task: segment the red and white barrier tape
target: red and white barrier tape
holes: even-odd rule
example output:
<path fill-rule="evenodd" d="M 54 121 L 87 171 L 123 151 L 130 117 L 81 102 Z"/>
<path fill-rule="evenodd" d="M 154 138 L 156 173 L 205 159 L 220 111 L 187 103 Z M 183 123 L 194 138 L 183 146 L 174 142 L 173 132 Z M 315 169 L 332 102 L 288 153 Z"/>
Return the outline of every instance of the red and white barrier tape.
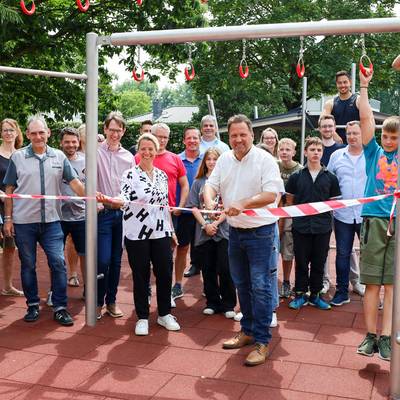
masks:
<path fill-rule="evenodd" d="M 243 211 L 244 214 L 254 217 L 263 217 L 267 216 L 272 217 L 288 218 L 315 215 L 335 210 L 378 201 L 394 195 L 395 197 L 393 203 L 391 219 L 394 213 L 395 198 L 400 197 L 400 190 L 396 192 L 369 197 L 356 199 L 338 200 L 330 200 L 326 201 L 294 205 L 285 207 L 271 208 L 248 209 Z M 97 197 L 79 196 L 45 195 L 31 195 L 14 193 L 12 194 L 0 194 L 0 198 L 25 199 L 42 200 L 40 199 L 53 200 L 93 200 Z M 149 204 L 133 201 L 131 203 L 149 207 L 160 207 L 160 205 L 154 204 Z M 192 208 L 178 207 L 169 207 L 169 210 L 192 211 Z M 201 212 L 210 214 L 219 213 L 222 211 L 214 210 L 200 210 Z"/>

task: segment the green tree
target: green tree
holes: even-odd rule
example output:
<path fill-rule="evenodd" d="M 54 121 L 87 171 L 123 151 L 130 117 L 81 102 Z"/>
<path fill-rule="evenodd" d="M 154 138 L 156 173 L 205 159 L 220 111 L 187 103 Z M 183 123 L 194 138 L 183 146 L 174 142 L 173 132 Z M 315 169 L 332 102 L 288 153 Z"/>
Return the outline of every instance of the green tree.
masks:
<path fill-rule="evenodd" d="M 145 93 L 141 91 L 137 90 L 128 90 L 130 91 L 125 91 L 119 94 L 119 96 L 116 102 L 117 108 L 121 111 L 123 115 L 127 118 L 135 116 L 146 113 L 151 111 L 151 100 L 149 96 Z"/>
<path fill-rule="evenodd" d="M 142 6 L 138 7 L 136 1 L 116 0 L 102 0 L 91 5 L 87 13 L 79 13 L 74 0 L 36 0 L 36 13 L 32 16 L 25 16 L 20 10 L 18 0 L 0 0 L 0 17 L 2 21 L 0 33 L 0 59 L 2 65 L 39 69 L 76 72 L 81 73 L 85 71 L 85 59 L 86 33 L 95 32 L 101 35 L 109 35 L 115 32 L 162 29 L 188 28 L 203 26 L 204 22 L 203 14 L 205 9 L 198 0 L 160 0 L 144 1 Z M 28 114 L 40 111 L 44 112 L 53 111 L 56 119 L 70 118 L 75 114 L 84 112 L 85 97 L 84 93 L 85 83 L 76 81 L 10 74 L 0 74 L 0 115 L 13 117 L 22 121 Z M 184 51 L 183 46 L 146 46 L 145 50 L 152 56 L 151 64 L 165 72 L 170 70 L 172 66 L 182 62 Z M 115 100 L 106 87 L 111 81 L 106 69 L 100 69 L 100 105 L 114 106 Z M 107 56 L 122 54 L 122 47 L 102 46 L 100 50 L 99 65 L 104 65 Z M 133 68 L 135 63 L 135 47 L 126 47 L 127 55 L 124 61 L 128 68 Z M 145 79 L 156 80 L 155 76 L 147 75 Z M 22 23 L 18 24 L 13 15 L 21 19 Z"/>
<path fill-rule="evenodd" d="M 247 60 L 250 70 L 250 76 L 246 79 L 240 79 L 237 69 L 242 56 L 242 41 L 197 44 L 193 56 L 197 76 L 190 84 L 198 99 L 204 99 L 207 93 L 213 97 L 218 117 L 223 125 L 231 115 L 239 112 L 252 115 L 253 107 L 258 106 L 260 116 L 282 113 L 301 105 L 302 82 L 294 72 L 299 54 L 300 38 L 279 38 L 251 40 L 247 41 Z M 339 1 L 335 0 L 294 0 L 290 1 L 276 0 L 256 0 L 249 2 L 237 0 L 209 2 L 211 17 L 210 25 L 215 26 L 310 21 L 343 19 L 350 18 L 373 18 L 393 16 L 393 11 L 396 1 L 364 0 Z M 308 80 L 308 97 L 318 97 L 323 93 L 336 93 L 334 78 L 336 71 L 344 69 L 350 70 L 352 62 L 358 62 L 361 54 L 360 36 L 328 36 L 324 38 L 305 37 L 305 63 Z M 400 34 L 372 34 L 365 37 L 367 51 L 374 63 L 375 76 L 370 89 L 373 97 L 378 91 L 395 85 L 395 74 L 391 70 L 390 65 L 400 46 Z M 206 102 L 202 100 L 199 116 L 207 112 Z"/>

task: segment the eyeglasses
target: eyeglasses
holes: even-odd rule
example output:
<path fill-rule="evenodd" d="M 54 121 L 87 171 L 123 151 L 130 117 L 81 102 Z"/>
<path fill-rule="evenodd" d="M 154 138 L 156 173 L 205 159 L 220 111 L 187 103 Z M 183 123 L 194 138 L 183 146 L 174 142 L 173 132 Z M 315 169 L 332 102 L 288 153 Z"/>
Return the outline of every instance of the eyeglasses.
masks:
<path fill-rule="evenodd" d="M 334 125 L 321 125 L 320 128 L 323 129 L 330 129 L 334 128 Z"/>
<path fill-rule="evenodd" d="M 5 133 L 11 133 L 15 132 L 15 129 L 2 129 L 2 132 Z"/>
<path fill-rule="evenodd" d="M 275 140 L 274 141 L 277 139 L 274 137 L 265 137 L 262 139 L 269 141 Z"/>

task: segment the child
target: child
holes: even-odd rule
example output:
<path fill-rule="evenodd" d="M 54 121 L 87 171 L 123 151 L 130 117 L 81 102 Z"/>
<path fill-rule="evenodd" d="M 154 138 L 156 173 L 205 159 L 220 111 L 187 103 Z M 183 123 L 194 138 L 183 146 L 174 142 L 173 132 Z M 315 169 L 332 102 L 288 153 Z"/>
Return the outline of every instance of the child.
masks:
<path fill-rule="evenodd" d="M 394 230 L 395 220 L 390 225 L 390 215 L 393 198 L 386 199 L 364 205 L 362 211 L 363 219 L 360 244 L 361 251 L 360 266 L 360 282 L 366 285 L 363 307 L 367 333 L 365 338 L 358 348 L 356 353 L 367 356 L 372 356 L 377 350 L 381 359 L 390 360 L 391 356 L 391 337 L 394 266 L 395 242 Z M 396 117 L 388 117 L 383 124 L 381 138 L 382 147 L 377 144 L 375 137 L 375 123 L 372 110 L 368 100 L 368 86 L 374 72 L 368 70 L 366 77 L 360 72 L 360 100 L 359 104 L 360 116 L 360 121 L 366 166 L 367 180 L 365 188 L 365 196 L 373 196 L 379 194 L 393 192 L 397 188 L 398 165 L 398 137 L 400 133 L 400 119 Z M 382 284 L 384 288 L 384 309 L 381 336 L 377 338 L 377 324 L 379 295 Z"/>
<path fill-rule="evenodd" d="M 299 309 L 308 304 L 323 310 L 328 310 L 332 307 L 319 296 L 323 285 L 324 265 L 327 257 L 332 227 L 332 215 L 329 211 L 318 215 L 293 218 L 293 228 L 294 250 L 296 265 L 295 287 L 296 297 L 288 304 L 291 309 Z M 290 205 L 324 201 L 340 197 L 340 191 L 338 179 L 321 164 L 321 160 L 323 152 L 323 145 L 321 139 L 316 137 L 306 138 L 304 154 L 307 158 L 307 163 L 305 167 L 291 175 L 286 186 L 286 203 Z M 308 297 L 307 291 L 311 291 Z"/>
<path fill-rule="evenodd" d="M 285 298 L 289 298 L 291 293 L 290 278 L 294 256 L 293 246 L 292 223 L 292 218 L 281 218 L 279 221 L 280 243 L 280 250 L 282 259 L 283 275 L 283 282 L 279 292 L 280 297 Z M 289 138 L 284 138 L 279 141 L 278 148 L 278 153 L 279 159 L 278 164 L 282 179 L 285 185 L 286 185 L 289 179 L 290 175 L 302 168 L 301 164 L 293 160 L 296 152 L 296 142 Z M 280 207 L 284 207 L 286 204 L 286 196 L 283 196 L 279 205 Z"/>
<path fill-rule="evenodd" d="M 225 214 L 221 214 L 218 220 L 211 220 L 207 214 L 202 214 L 198 208 L 204 208 L 203 193 L 204 186 L 207 180 L 215 166 L 216 162 L 220 155 L 219 150 L 211 147 L 205 153 L 195 180 L 192 185 L 186 206 L 193 208 L 193 214 L 197 221 L 196 227 L 195 244 L 201 247 L 201 253 L 205 255 L 205 259 L 203 263 L 203 270 L 204 288 L 207 304 L 203 311 L 204 315 L 212 315 L 216 313 L 223 312 L 226 318 L 234 318 L 235 314 L 234 309 L 236 305 L 236 293 L 229 270 L 228 249 L 229 230 Z M 218 198 L 215 205 L 218 206 Z"/>

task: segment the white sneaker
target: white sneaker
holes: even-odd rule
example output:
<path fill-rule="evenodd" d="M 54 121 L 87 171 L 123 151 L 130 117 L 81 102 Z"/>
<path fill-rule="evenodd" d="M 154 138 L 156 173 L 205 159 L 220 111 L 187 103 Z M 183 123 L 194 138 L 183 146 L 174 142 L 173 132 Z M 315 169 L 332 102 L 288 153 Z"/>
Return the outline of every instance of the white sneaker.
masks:
<path fill-rule="evenodd" d="M 148 320 L 146 319 L 139 319 L 136 324 L 135 329 L 135 334 L 139 336 L 141 336 L 148 335 L 149 333 Z"/>
<path fill-rule="evenodd" d="M 354 284 L 353 283 L 352 288 L 353 292 L 361 296 L 364 296 L 365 292 L 365 285 L 361 284 L 358 282 Z"/>
<path fill-rule="evenodd" d="M 234 316 L 234 320 L 238 322 L 240 322 L 243 316 L 244 315 L 240 312 L 239 312 Z"/>
<path fill-rule="evenodd" d="M 47 306 L 51 307 L 53 306 L 52 297 L 52 291 L 48 291 L 46 302 Z"/>
<path fill-rule="evenodd" d="M 171 297 L 171 308 L 176 308 L 176 304 L 175 300 Z"/>
<path fill-rule="evenodd" d="M 210 308 L 206 307 L 208 308 L 203 309 L 203 314 L 207 315 L 211 315 L 215 314 L 215 313 L 214 309 Z"/>
<path fill-rule="evenodd" d="M 167 314 L 167 315 L 161 317 L 159 316 L 157 320 L 157 323 L 162 326 L 171 331 L 176 331 L 180 330 L 180 326 L 177 322 L 176 317 L 172 316 L 171 314 Z"/>
<path fill-rule="evenodd" d="M 272 319 L 270 324 L 270 328 L 273 328 L 277 327 L 278 323 L 277 317 L 277 313 L 274 311 L 272 314 Z"/>
<path fill-rule="evenodd" d="M 227 319 L 234 319 L 236 315 L 237 314 L 233 311 L 226 311 L 224 314 Z"/>
<path fill-rule="evenodd" d="M 329 291 L 330 287 L 330 283 L 329 280 L 325 280 L 327 281 L 323 281 L 323 287 L 320 293 L 325 294 Z"/>

